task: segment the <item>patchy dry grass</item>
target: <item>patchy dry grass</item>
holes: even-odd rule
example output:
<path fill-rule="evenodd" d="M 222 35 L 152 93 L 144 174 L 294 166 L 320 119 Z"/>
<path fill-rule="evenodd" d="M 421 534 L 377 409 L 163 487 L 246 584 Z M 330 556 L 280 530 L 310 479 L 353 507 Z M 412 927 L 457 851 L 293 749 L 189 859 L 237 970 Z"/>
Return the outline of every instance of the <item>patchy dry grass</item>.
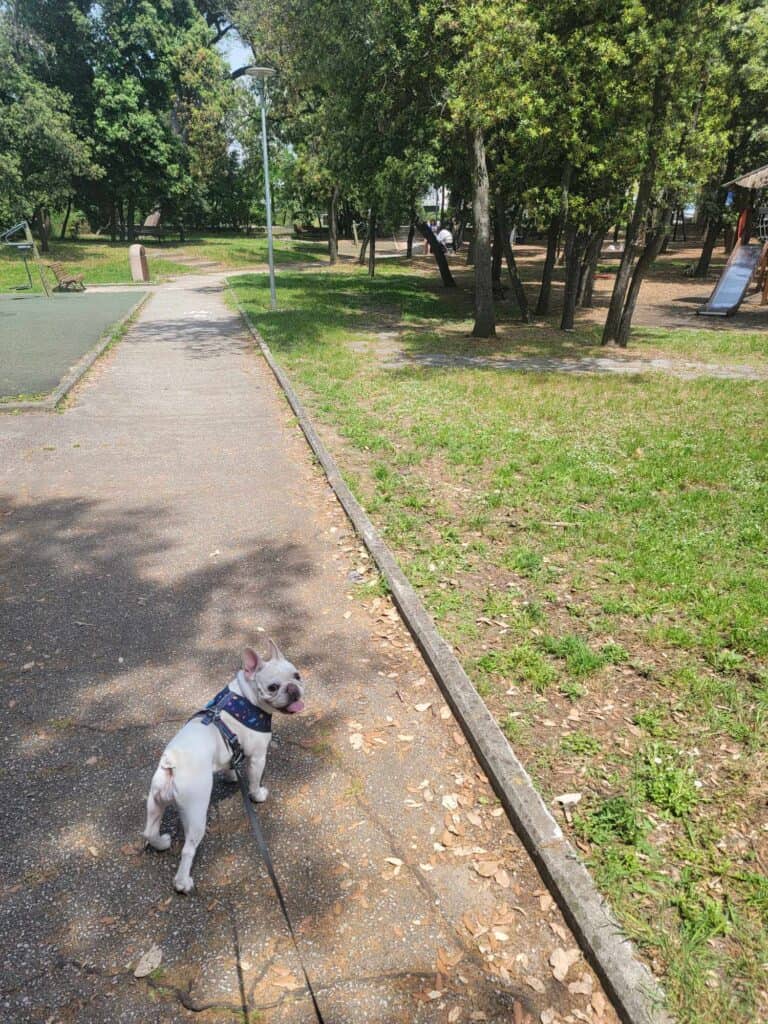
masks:
<path fill-rule="evenodd" d="M 392 271 L 371 283 L 358 274 L 281 275 L 281 312 L 267 312 L 265 281 L 242 277 L 235 286 L 259 328 L 300 389 L 355 491 L 383 533 L 547 799 L 565 791 L 583 793 L 569 829 L 622 920 L 668 988 L 673 1009 L 687 1024 L 750 1024 L 768 1017 L 768 830 L 764 786 L 768 755 L 768 385 L 710 379 L 686 381 L 658 376 L 615 377 L 493 372 L 463 367 L 385 369 L 360 343 L 395 325 L 408 331 L 406 344 L 448 351 L 516 349 L 519 339 L 552 354 L 548 330 L 509 327 L 498 340 L 480 346 L 463 336 L 468 314 L 466 293 L 444 295 L 425 279 Z M 681 347 L 672 334 L 660 332 L 653 343 L 670 351 Z M 563 344 L 588 347 L 588 333 Z M 755 346 L 765 355 L 765 336 Z"/>

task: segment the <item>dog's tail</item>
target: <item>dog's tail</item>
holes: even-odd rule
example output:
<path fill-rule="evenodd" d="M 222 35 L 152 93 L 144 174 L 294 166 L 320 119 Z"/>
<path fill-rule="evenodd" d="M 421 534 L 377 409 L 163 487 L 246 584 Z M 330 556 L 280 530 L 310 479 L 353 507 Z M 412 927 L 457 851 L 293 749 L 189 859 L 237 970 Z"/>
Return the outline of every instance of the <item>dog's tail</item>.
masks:
<path fill-rule="evenodd" d="M 165 804 L 172 803 L 176 799 L 175 771 L 177 767 L 176 757 L 172 751 L 166 750 L 161 757 L 156 776 L 157 786 L 154 790 L 154 797 L 157 802 Z"/>

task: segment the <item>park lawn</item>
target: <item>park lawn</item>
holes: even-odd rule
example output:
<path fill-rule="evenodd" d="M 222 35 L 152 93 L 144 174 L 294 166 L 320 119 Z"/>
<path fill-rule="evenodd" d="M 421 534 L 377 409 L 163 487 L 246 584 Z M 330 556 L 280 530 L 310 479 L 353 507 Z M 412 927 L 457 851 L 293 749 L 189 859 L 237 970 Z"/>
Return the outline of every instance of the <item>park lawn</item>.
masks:
<path fill-rule="evenodd" d="M 195 272 L 197 268 L 177 261 L 190 258 L 220 263 L 224 266 L 234 268 L 267 262 L 267 242 L 265 237 L 254 238 L 232 235 L 195 236 L 184 244 L 169 238 L 162 241 L 141 240 L 147 252 L 151 281 L 155 282 L 183 274 Z M 131 283 L 127 243 L 112 243 L 104 239 L 85 238 L 80 240 L 51 241 L 49 254 L 42 256 L 43 263 L 59 261 L 72 273 L 83 274 L 86 285 Z M 277 264 L 321 261 L 324 257 L 321 245 L 280 237 L 275 240 L 275 259 Z M 0 293 L 8 292 L 28 283 L 21 259 L 10 250 L 0 247 Z M 34 292 L 42 292 L 37 269 L 30 261 Z M 46 269 L 47 279 L 52 287 L 55 283 L 52 273 Z"/>
<path fill-rule="evenodd" d="M 548 801 L 563 793 L 582 793 L 571 821 L 562 820 L 630 934 L 667 987 L 671 1007 L 683 1024 L 750 1024 L 768 1018 L 768 833 L 764 785 L 768 756 L 768 384 L 707 379 L 686 381 L 659 375 L 620 377 L 500 372 L 485 369 L 384 365 L 375 353 L 398 330 L 406 330 L 406 344 L 453 352 L 463 346 L 489 352 L 516 348 L 510 340 L 478 343 L 459 336 L 468 324 L 467 295 L 442 292 L 424 277 L 385 270 L 372 282 L 358 273 L 281 274 L 278 313 L 269 312 L 264 279 L 243 277 L 234 280 L 235 291 L 301 393 L 351 486 L 398 555 L 398 559 Z M 375 579 L 355 592 L 365 601 L 381 586 Z M 574 338 L 559 347 L 587 345 L 589 338 Z"/>
<path fill-rule="evenodd" d="M 49 254 L 40 255 L 43 263 L 61 262 L 66 270 L 74 274 L 84 274 L 84 285 L 111 284 L 132 284 L 127 244 L 110 242 L 99 239 L 86 240 L 51 241 Z M 0 293 L 8 292 L 28 283 L 22 260 L 11 251 L 0 247 Z M 154 259 L 151 251 L 148 251 L 151 280 L 156 281 L 182 273 L 189 272 L 189 268 L 169 261 Z M 42 293 L 38 270 L 31 260 L 29 264 L 35 292 Z M 45 274 L 51 288 L 56 284 L 52 271 L 46 269 Z"/>
<path fill-rule="evenodd" d="M 239 235 L 210 235 L 193 237 L 183 243 L 171 239 L 158 243 L 150 243 L 150 247 L 159 244 L 165 252 L 173 252 L 186 257 L 192 257 L 220 262 L 225 266 L 234 268 L 266 262 L 269 256 L 266 236 L 250 237 Z M 298 240 L 277 234 L 274 239 L 275 263 L 279 265 L 307 262 L 327 262 L 327 243 Z"/>

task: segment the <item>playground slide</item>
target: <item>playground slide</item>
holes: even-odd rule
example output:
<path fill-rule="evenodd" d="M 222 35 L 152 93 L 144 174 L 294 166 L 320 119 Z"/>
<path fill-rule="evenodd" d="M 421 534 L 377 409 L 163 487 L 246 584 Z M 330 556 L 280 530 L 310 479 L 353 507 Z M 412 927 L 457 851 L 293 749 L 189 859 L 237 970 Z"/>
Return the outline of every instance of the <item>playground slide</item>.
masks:
<path fill-rule="evenodd" d="M 733 251 L 715 287 L 706 304 L 697 311 L 699 315 L 727 317 L 734 314 L 738 309 L 748 288 L 762 251 L 762 243 L 749 243 L 737 246 Z"/>

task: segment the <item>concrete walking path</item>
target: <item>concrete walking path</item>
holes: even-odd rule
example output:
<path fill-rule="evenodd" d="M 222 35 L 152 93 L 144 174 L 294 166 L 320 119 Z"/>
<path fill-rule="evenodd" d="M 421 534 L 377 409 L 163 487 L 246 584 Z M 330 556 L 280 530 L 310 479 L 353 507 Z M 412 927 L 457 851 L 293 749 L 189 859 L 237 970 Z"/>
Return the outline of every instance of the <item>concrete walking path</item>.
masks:
<path fill-rule="evenodd" d="M 497 1021 L 612 1024 L 616 1017 L 479 770 L 425 666 L 386 599 L 356 596 L 357 578 L 371 576 L 365 556 L 237 316 L 223 302 L 221 278 L 194 277 L 157 288 L 124 340 L 93 368 L 62 415 L 32 412 L 0 419 L 0 719 L 6 754 L 0 782 L 0 1018 L 22 1022 L 155 1022 L 244 1020 L 304 1024 L 313 1016 L 298 964 L 234 787 L 217 782 L 207 832 L 194 865 L 195 892 L 184 899 L 170 887 L 179 852 L 179 825 L 169 813 L 175 843 L 167 855 L 142 850 L 143 799 L 160 751 L 178 726 L 232 676 L 241 646 L 273 636 L 301 670 L 308 684 L 307 713 L 278 721 L 267 770 L 270 799 L 259 810 L 326 1024 Z M 139 981 L 132 974 L 139 957 L 155 944 L 163 955 L 158 971 Z"/>

